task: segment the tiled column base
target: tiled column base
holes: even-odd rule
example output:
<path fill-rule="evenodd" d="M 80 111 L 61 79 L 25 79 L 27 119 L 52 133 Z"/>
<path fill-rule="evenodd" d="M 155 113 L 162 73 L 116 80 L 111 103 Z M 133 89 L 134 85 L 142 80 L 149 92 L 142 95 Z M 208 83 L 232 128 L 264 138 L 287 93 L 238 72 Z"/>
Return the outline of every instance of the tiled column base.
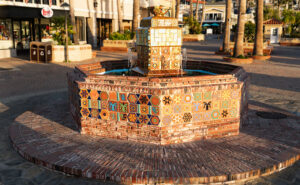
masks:
<path fill-rule="evenodd" d="M 275 120 L 269 119 L 263 119 L 255 115 L 255 111 L 262 108 L 250 106 L 249 115 L 249 123 L 241 128 L 240 135 L 216 139 L 205 140 L 162 146 L 129 141 L 116 140 L 79 134 L 72 119 L 70 114 L 63 110 L 68 110 L 68 104 L 58 100 L 47 107 L 38 107 L 32 111 L 28 111 L 16 118 L 16 122 L 10 128 L 10 136 L 13 146 L 25 159 L 48 168 L 69 174 L 84 177 L 129 184 L 134 183 L 159 183 L 182 183 L 192 184 L 224 182 L 229 181 L 233 182 L 250 179 L 273 173 L 291 165 L 300 158 L 299 135 L 299 119 L 288 115 L 288 118 Z"/>

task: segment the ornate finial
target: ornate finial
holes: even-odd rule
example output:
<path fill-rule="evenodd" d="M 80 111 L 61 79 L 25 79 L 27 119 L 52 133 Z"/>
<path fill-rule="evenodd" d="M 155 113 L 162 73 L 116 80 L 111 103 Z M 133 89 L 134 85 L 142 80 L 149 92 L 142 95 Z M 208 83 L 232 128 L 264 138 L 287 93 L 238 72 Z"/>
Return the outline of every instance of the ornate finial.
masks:
<path fill-rule="evenodd" d="M 154 8 L 153 12 L 156 17 L 164 17 L 164 16 L 168 11 L 169 9 L 164 7 L 164 6 L 161 5 L 159 6 L 154 7 Z"/>

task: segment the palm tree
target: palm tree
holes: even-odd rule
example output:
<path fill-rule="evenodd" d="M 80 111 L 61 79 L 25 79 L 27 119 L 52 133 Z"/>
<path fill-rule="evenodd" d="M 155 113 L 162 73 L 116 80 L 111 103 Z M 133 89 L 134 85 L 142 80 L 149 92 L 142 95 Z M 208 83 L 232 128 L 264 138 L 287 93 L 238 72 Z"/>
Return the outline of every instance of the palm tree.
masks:
<path fill-rule="evenodd" d="M 203 0 L 202 8 L 201 19 L 200 23 L 200 27 L 202 30 L 202 25 L 204 20 L 205 14 L 205 4 L 206 4 L 205 0 Z"/>
<path fill-rule="evenodd" d="M 124 33 L 123 18 L 123 10 L 122 6 L 123 7 L 121 3 L 121 0 L 117 0 L 117 6 L 118 16 L 119 30 L 120 33 Z"/>
<path fill-rule="evenodd" d="M 73 29 L 74 34 L 73 32 L 74 43 L 76 44 L 79 44 L 79 41 L 77 31 L 75 18 L 74 9 L 74 0 L 70 0 L 69 2 L 70 8 L 69 8 L 70 10 L 70 14 L 71 22 Z"/>
<path fill-rule="evenodd" d="M 238 23 L 237 27 L 236 38 L 235 46 L 234 51 L 234 57 L 243 56 L 244 54 L 243 43 L 244 37 L 245 23 L 246 5 L 246 0 L 240 0 L 239 5 Z"/>
<path fill-rule="evenodd" d="M 230 22 L 231 14 L 232 4 L 232 0 L 227 0 L 226 3 L 226 13 L 225 28 L 223 44 L 223 52 L 230 52 Z"/>
<path fill-rule="evenodd" d="M 199 0 L 197 0 L 196 9 L 195 19 L 197 22 L 199 18 L 198 14 L 200 13 L 198 13 L 199 7 Z"/>
<path fill-rule="evenodd" d="M 175 0 L 177 1 L 176 4 L 176 13 L 175 17 L 178 19 L 179 18 L 180 4 L 180 0 Z"/>
<path fill-rule="evenodd" d="M 190 0 L 190 19 L 193 19 L 193 2 L 192 1 L 194 0 Z"/>
<path fill-rule="evenodd" d="M 138 27 L 138 21 L 140 6 L 140 0 L 134 0 L 133 9 L 133 24 L 132 28 L 133 32 L 137 32 L 136 31 Z"/>
<path fill-rule="evenodd" d="M 262 56 L 263 54 L 263 16 L 263 0 L 257 0 L 256 15 L 256 26 L 255 43 L 253 53 L 253 55 L 258 55 Z"/>

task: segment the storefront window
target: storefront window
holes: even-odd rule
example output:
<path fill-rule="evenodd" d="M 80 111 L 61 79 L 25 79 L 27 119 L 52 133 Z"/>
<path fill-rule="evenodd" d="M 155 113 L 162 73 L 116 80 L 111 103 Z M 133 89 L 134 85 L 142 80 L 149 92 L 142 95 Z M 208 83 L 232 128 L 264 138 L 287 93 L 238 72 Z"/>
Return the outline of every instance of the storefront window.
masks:
<path fill-rule="evenodd" d="M 41 30 L 42 42 L 44 42 L 51 41 L 52 37 L 50 33 L 50 19 L 41 19 Z"/>
<path fill-rule="evenodd" d="M 12 35 L 11 24 L 11 20 L 9 19 L 0 19 L 0 49 L 4 49 L 13 48 Z"/>
<path fill-rule="evenodd" d="M 86 41 L 86 35 L 85 30 L 86 32 L 86 27 L 85 18 L 83 17 L 76 17 L 76 27 L 78 35 L 79 41 Z"/>

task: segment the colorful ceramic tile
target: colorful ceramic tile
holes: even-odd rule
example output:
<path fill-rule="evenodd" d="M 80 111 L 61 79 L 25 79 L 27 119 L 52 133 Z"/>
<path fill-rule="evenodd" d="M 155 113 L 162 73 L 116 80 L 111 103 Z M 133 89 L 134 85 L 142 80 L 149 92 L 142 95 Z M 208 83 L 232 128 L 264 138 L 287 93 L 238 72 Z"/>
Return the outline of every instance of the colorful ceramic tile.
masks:
<path fill-rule="evenodd" d="M 171 105 L 172 104 L 172 100 L 170 96 L 164 96 L 163 101 L 164 105 Z"/>
<path fill-rule="evenodd" d="M 139 115 L 139 122 L 142 124 L 148 124 L 149 120 L 148 116 L 143 114 Z"/>
<path fill-rule="evenodd" d="M 127 94 L 125 93 L 119 93 L 119 97 L 118 100 L 121 101 L 127 101 Z"/>
<path fill-rule="evenodd" d="M 171 115 L 167 115 L 163 117 L 162 122 L 162 123 L 166 125 L 170 125 L 172 121 L 172 119 Z"/>
<path fill-rule="evenodd" d="M 183 105 L 183 112 L 191 112 L 192 110 L 192 104 L 186 103 L 184 104 Z"/>
<path fill-rule="evenodd" d="M 229 100 L 225 100 L 221 102 L 221 106 L 224 110 L 225 109 L 229 108 Z"/>
<path fill-rule="evenodd" d="M 212 94 L 212 98 L 215 102 L 216 101 L 222 100 L 221 93 L 220 91 L 214 91 Z"/>
<path fill-rule="evenodd" d="M 91 109 L 90 113 L 92 118 L 98 118 L 99 114 L 99 113 L 98 109 Z"/>
<path fill-rule="evenodd" d="M 191 122 L 192 118 L 192 114 L 190 113 L 185 113 L 184 112 L 183 117 L 184 122 Z"/>
<path fill-rule="evenodd" d="M 221 111 L 221 114 L 222 118 L 227 118 L 229 113 L 228 110 L 225 109 Z"/>
<path fill-rule="evenodd" d="M 172 114 L 172 121 L 176 124 L 181 124 L 183 122 L 182 117 L 183 117 L 182 114 Z"/>
<path fill-rule="evenodd" d="M 109 120 L 116 121 L 118 120 L 117 113 L 115 112 L 108 112 L 109 116 Z"/>
<path fill-rule="evenodd" d="M 173 100 L 175 104 L 180 104 L 182 99 L 181 95 L 182 97 L 182 95 L 177 94 L 173 96 Z"/>
<path fill-rule="evenodd" d="M 149 99 L 147 95 L 140 95 L 139 100 L 140 104 L 146 104 L 147 105 L 149 101 Z"/>
<path fill-rule="evenodd" d="M 203 121 L 203 113 L 196 113 L 192 115 L 193 122 L 199 122 Z"/>
<path fill-rule="evenodd" d="M 109 100 L 117 101 L 118 100 L 117 96 L 117 92 L 113 91 L 109 92 Z"/>
<path fill-rule="evenodd" d="M 211 100 L 212 98 L 212 92 L 208 91 L 206 92 L 204 92 L 203 97 L 204 101 L 207 100 Z"/>
<path fill-rule="evenodd" d="M 137 119 L 137 115 L 134 113 L 129 113 L 128 116 L 128 121 L 134 123 L 136 123 Z"/>
<path fill-rule="evenodd" d="M 220 109 L 220 101 L 213 101 L 212 104 L 212 109 Z"/>
<path fill-rule="evenodd" d="M 219 119 L 220 113 L 218 110 L 213 110 L 211 116 L 213 120 Z"/>
<path fill-rule="evenodd" d="M 210 102 L 212 101 L 204 101 L 203 103 L 203 107 L 204 111 L 212 110 L 211 109 L 212 103 Z"/>
<path fill-rule="evenodd" d="M 237 110 L 234 108 L 233 108 L 229 110 L 229 113 L 230 117 L 234 117 L 233 118 L 237 117 Z"/>
<path fill-rule="evenodd" d="M 130 113 L 137 113 L 138 112 L 138 108 L 137 104 L 130 104 Z"/>
<path fill-rule="evenodd" d="M 128 108 L 129 110 L 128 103 L 126 102 L 119 102 L 119 110 L 118 108 L 119 112 L 124 113 L 128 113 Z"/>
<path fill-rule="evenodd" d="M 158 106 L 160 104 L 160 100 L 158 96 L 152 96 L 150 100 L 151 104 L 154 106 Z"/>
<path fill-rule="evenodd" d="M 234 108 L 238 108 L 239 106 L 239 101 L 237 100 L 232 99 L 230 102 L 230 107 Z"/>
<path fill-rule="evenodd" d="M 90 113 L 89 109 L 87 108 L 82 108 L 80 112 L 81 112 L 82 117 L 88 117 Z"/>
<path fill-rule="evenodd" d="M 222 98 L 225 99 L 230 99 L 231 95 L 231 91 L 229 90 L 226 90 L 222 91 Z"/>
<path fill-rule="evenodd" d="M 120 113 L 120 121 L 127 121 L 128 115 L 124 113 Z"/>
<path fill-rule="evenodd" d="M 128 97 L 128 101 L 133 104 L 136 104 L 138 99 L 136 95 L 134 94 L 129 94 Z"/>
<path fill-rule="evenodd" d="M 204 112 L 203 115 L 203 120 L 206 121 L 210 121 L 211 120 L 211 116 L 212 112 L 210 111 L 206 112 Z"/>
<path fill-rule="evenodd" d="M 158 125 L 160 122 L 160 120 L 158 116 L 152 116 L 150 119 L 150 123 L 153 125 Z"/>
<path fill-rule="evenodd" d="M 184 102 L 187 103 L 191 103 L 192 99 L 192 96 L 188 94 L 189 95 L 185 95 L 184 98 Z"/>
<path fill-rule="evenodd" d="M 160 112 L 159 109 L 160 111 L 159 106 L 151 106 L 151 114 L 153 115 L 157 115 L 158 116 Z"/>
<path fill-rule="evenodd" d="M 239 99 L 240 95 L 239 91 L 235 90 L 231 91 L 231 98 L 234 99 Z"/>
<path fill-rule="evenodd" d="M 91 102 L 91 108 L 99 109 L 97 108 L 99 108 L 98 105 L 98 100 L 92 99 Z"/>
<path fill-rule="evenodd" d="M 149 106 L 147 105 L 140 105 L 139 113 L 144 114 L 149 114 Z"/>
<path fill-rule="evenodd" d="M 103 100 L 108 100 L 108 96 L 107 92 L 103 91 L 101 91 L 100 94 L 100 99 Z"/>
<path fill-rule="evenodd" d="M 89 108 L 88 107 L 89 104 L 88 99 L 82 98 L 81 101 L 81 107 L 85 108 Z"/>
<path fill-rule="evenodd" d="M 112 111 L 117 112 L 118 110 L 118 103 L 114 101 L 108 101 L 109 111 Z"/>
<path fill-rule="evenodd" d="M 182 111 L 182 105 L 180 104 L 175 104 L 174 107 L 174 113 L 181 113 Z"/>
<path fill-rule="evenodd" d="M 193 93 L 193 100 L 196 101 L 201 101 L 202 99 L 202 93 L 200 92 L 198 93 Z"/>
<path fill-rule="evenodd" d="M 173 107 L 169 105 L 164 106 L 162 107 L 163 111 L 164 116 L 165 115 L 169 115 L 173 113 Z"/>
<path fill-rule="evenodd" d="M 101 101 L 101 109 L 108 109 L 108 101 Z"/>
<path fill-rule="evenodd" d="M 81 89 L 79 94 L 80 94 L 81 99 L 82 98 L 86 98 L 87 99 L 89 95 L 88 90 L 86 89 Z"/>
<path fill-rule="evenodd" d="M 204 110 L 203 107 L 203 103 L 201 102 L 197 103 L 193 102 L 192 105 L 192 111 L 193 113 L 198 112 L 200 112 Z"/>
<path fill-rule="evenodd" d="M 90 94 L 90 98 L 93 100 L 98 100 L 99 95 L 97 90 L 91 90 L 89 94 Z"/>

